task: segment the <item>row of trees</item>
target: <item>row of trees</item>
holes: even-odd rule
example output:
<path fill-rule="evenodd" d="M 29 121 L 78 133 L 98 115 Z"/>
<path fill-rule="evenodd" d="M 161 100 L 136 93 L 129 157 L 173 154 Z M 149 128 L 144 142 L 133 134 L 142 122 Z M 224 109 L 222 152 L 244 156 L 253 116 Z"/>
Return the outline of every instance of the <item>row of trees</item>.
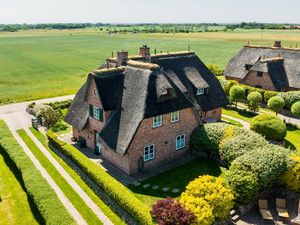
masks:
<path fill-rule="evenodd" d="M 249 109 L 253 110 L 254 114 L 256 111 L 262 103 L 263 101 L 263 97 L 261 93 L 255 91 L 251 92 L 247 95 L 247 102 Z M 245 97 L 246 93 L 246 90 L 242 87 L 238 85 L 233 85 L 230 89 L 229 93 L 230 101 L 235 102 L 236 107 L 237 109 L 237 103 L 243 101 Z M 276 113 L 276 115 L 285 107 L 286 103 L 284 99 L 282 97 L 278 96 L 273 96 L 267 101 L 267 105 L 270 109 Z M 291 107 L 291 111 L 294 116 L 300 116 L 300 101 L 296 101 L 298 102 L 293 103 Z"/>
<path fill-rule="evenodd" d="M 237 28 L 242 29 L 292 29 L 297 27 L 297 26 L 289 24 L 272 24 L 266 23 L 248 22 L 242 22 L 239 24 L 231 24 L 226 26 L 226 29 L 232 29 L 230 30 L 239 29 Z"/>

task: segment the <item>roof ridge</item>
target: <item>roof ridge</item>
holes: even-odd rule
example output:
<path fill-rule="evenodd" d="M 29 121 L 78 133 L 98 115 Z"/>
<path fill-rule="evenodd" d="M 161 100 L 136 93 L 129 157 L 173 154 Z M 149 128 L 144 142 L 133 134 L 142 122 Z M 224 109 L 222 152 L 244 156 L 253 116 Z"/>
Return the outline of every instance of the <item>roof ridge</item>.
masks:
<path fill-rule="evenodd" d="M 300 48 L 292 48 L 276 47 L 261 46 L 255 45 L 244 45 L 244 48 L 251 48 L 264 49 L 268 49 L 283 50 L 287 50 L 296 51 L 300 51 Z"/>
<path fill-rule="evenodd" d="M 129 60 L 128 62 L 127 60 L 127 65 L 130 66 L 139 68 L 144 69 L 152 70 L 156 70 L 160 68 L 160 66 L 156 64 L 148 62 L 142 62 L 133 60 Z"/>
<path fill-rule="evenodd" d="M 124 66 L 120 66 L 120 67 L 109 68 L 99 69 L 93 71 L 89 74 L 95 75 L 108 74 L 110 73 L 121 72 L 125 71 L 125 67 Z"/>
<path fill-rule="evenodd" d="M 259 61 L 259 62 L 264 63 L 272 62 L 273 61 L 277 61 L 284 60 L 284 58 L 282 57 L 273 57 L 271 58 L 266 58 Z"/>

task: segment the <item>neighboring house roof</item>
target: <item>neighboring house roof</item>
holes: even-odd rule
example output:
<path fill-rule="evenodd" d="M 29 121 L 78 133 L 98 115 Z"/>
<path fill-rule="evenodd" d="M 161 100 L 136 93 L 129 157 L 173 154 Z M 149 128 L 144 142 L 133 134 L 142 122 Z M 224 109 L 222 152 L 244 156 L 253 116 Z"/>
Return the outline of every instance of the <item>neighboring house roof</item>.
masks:
<path fill-rule="evenodd" d="M 285 84 L 285 87 L 300 88 L 300 49 L 293 49 L 270 47 L 244 46 L 229 62 L 224 72 L 225 76 L 233 77 L 241 79 L 244 79 L 248 73 L 248 70 L 245 69 L 245 65 L 252 65 L 255 67 L 251 69 L 263 72 L 268 71 L 273 82 L 275 87 L 279 87 L 279 91 Z M 265 62 L 265 64 L 256 64 L 260 61 Z M 281 58 L 284 60 L 277 60 Z"/>
<path fill-rule="evenodd" d="M 64 120 L 74 127 L 80 130 L 84 127 L 83 123 L 86 123 L 88 116 L 88 106 L 85 106 L 86 112 L 81 109 L 84 101 L 86 105 L 85 95 L 86 89 L 93 78 L 95 82 L 104 110 L 110 112 L 105 125 L 100 134 L 101 138 L 105 141 L 108 146 L 124 156 L 142 120 L 156 116 L 187 108 L 195 107 L 204 111 L 208 111 L 228 104 L 226 97 L 216 77 L 211 73 L 194 53 L 189 52 L 184 54 L 164 54 L 152 57 L 150 62 L 142 62 L 143 57 L 135 57 L 135 62 L 131 59 L 125 67 L 112 69 L 104 69 L 93 72 L 88 75 L 87 83 L 80 90 L 75 97 L 75 99 Z M 200 96 L 196 96 L 196 92 L 197 88 L 208 88 L 207 94 Z M 113 59 L 110 59 L 110 65 L 115 67 Z M 80 117 L 84 120 L 79 123 Z M 77 120 L 72 118 L 77 116 Z"/>

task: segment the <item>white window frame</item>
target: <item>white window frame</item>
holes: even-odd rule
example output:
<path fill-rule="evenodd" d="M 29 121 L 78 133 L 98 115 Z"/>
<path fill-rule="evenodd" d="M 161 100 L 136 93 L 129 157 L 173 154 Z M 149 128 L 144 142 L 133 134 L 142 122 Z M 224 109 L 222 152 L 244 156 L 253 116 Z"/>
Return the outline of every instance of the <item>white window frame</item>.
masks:
<path fill-rule="evenodd" d="M 156 128 L 162 126 L 162 124 L 163 120 L 162 115 L 157 116 L 153 117 L 153 128 Z"/>
<path fill-rule="evenodd" d="M 197 95 L 201 95 L 205 94 L 205 88 L 198 88 L 197 91 Z"/>
<path fill-rule="evenodd" d="M 93 117 L 98 120 L 100 119 L 100 108 L 98 107 L 93 105 Z"/>
<path fill-rule="evenodd" d="M 151 144 L 144 147 L 144 159 L 145 163 L 147 161 L 153 160 L 155 157 L 155 144 Z M 150 149 L 152 146 L 152 153 L 150 153 L 151 149 Z M 148 151 L 148 154 L 146 154 L 146 151 Z"/>
<path fill-rule="evenodd" d="M 187 145 L 185 145 L 186 143 L 185 138 L 186 138 L 185 134 L 181 134 L 181 135 L 176 136 L 176 150 L 179 150 L 185 147 Z M 179 141 L 179 145 L 178 142 L 178 140 Z M 179 140 L 178 139 L 179 137 Z"/>
<path fill-rule="evenodd" d="M 179 121 L 180 119 L 180 111 L 179 110 L 177 111 L 171 112 L 171 123 L 174 123 Z"/>

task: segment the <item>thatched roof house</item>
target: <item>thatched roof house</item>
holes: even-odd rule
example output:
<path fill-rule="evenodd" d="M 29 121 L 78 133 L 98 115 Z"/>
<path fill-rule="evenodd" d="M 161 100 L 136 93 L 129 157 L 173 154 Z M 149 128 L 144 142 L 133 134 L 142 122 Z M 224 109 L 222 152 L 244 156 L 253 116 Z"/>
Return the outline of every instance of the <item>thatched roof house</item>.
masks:
<path fill-rule="evenodd" d="M 245 46 L 230 60 L 225 70 L 224 74 L 227 79 L 234 79 L 241 83 L 251 86 L 262 88 L 268 90 L 284 91 L 300 89 L 300 49 L 282 48 L 280 42 L 276 42 L 274 47 Z"/>
<path fill-rule="evenodd" d="M 134 151 L 143 151 L 144 145 L 137 150 L 137 146 L 141 143 L 154 143 L 157 147 L 164 144 L 164 158 L 157 155 L 155 160 L 157 165 L 168 158 L 172 158 L 179 154 L 173 152 L 173 147 L 168 147 L 167 143 L 176 138 L 176 134 L 184 134 L 187 140 L 194 128 L 199 125 L 201 117 L 205 120 L 211 118 L 219 119 L 221 115 L 217 109 L 227 104 L 227 99 L 217 79 L 207 68 L 194 52 L 185 52 L 153 55 L 147 54 L 143 56 L 143 51 L 150 52 L 147 47 L 142 47 L 140 56 L 129 57 L 127 52 L 119 52 L 117 58 L 111 58 L 97 70 L 89 74 L 86 82 L 78 92 L 64 120 L 73 126 L 74 136 L 84 138 L 91 149 L 101 148 L 102 156 L 127 173 L 136 173 L 138 164 L 135 160 L 140 157 L 147 158 L 146 153 L 134 153 Z M 152 130 L 152 126 L 146 129 L 144 124 L 158 120 L 162 123 L 172 112 L 178 112 L 178 124 L 169 123 L 158 129 Z M 95 107 L 102 111 L 96 122 L 93 116 L 93 111 Z M 139 140 L 140 136 L 143 136 L 143 140 Z M 94 108 L 89 112 L 91 105 Z M 108 153 L 102 149 L 108 149 Z M 179 110 L 180 112 L 180 123 L 179 120 Z M 209 114 L 214 111 L 214 115 Z M 163 136 L 164 140 L 160 140 Z"/>

